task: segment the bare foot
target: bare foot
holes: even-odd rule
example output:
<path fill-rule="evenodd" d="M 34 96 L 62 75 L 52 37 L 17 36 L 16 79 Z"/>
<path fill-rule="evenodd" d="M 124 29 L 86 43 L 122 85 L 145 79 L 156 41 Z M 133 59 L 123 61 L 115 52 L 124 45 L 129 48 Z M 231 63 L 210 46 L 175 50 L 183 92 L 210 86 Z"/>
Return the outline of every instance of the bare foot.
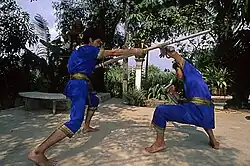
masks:
<path fill-rule="evenodd" d="M 155 143 L 151 146 L 144 149 L 149 153 L 154 153 L 159 152 L 165 149 L 166 149 L 167 145 L 166 147 L 165 143 L 163 143 L 159 145 L 156 143 Z"/>
<path fill-rule="evenodd" d="M 95 132 L 100 130 L 97 128 L 88 127 L 84 127 L 83 130 L 83 132 Z"/>
<path fill-rule="evenodd" d="M 43 153 L 38 153 L 34 151 L 36 150 L 31 151 L 28 155 L 28 159 L 34 162 L 36 166 L 53 166 L 45 156 Z"/>
<path fill-rule="evenodd" d="M 210 141 L 209 144 L 212 148 L 218 150 L 220 147 L 220 143 L 217 141 Z"/>
<path fill-rule="evenodd" d="M 49 161 L 49 165 L 47 166 L 56 166 L 57 165 L 57 161 L 49 159 L 48 163 Z M 35 164 L 34 166 L 41 166 L 39 164 Z"/>
<path fill-rule="evenodd" d="M 49 159 L 49 162 L 51 166 L 56 166 L 58 162 L 59 161 L 57 161 L 53 159 Z"/>

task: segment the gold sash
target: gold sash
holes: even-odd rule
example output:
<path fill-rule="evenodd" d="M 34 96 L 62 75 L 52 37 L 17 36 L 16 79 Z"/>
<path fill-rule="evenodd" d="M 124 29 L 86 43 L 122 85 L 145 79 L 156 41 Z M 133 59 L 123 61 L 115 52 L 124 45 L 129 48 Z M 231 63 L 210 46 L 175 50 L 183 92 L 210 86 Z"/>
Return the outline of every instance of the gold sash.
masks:
<path fill-rule="evenodd" d="M 84 80 L 88 81 L 88 89 L 91 91 L 93 91 L 93 87 L 91 82 L 89 78 L 87 78 L 89 77 L 84 74 L 80 73 L 76 73 L 71 75 L 70 74 L 70 79 Z"/>
<path fill-rule="evenodd" d="M 85 80 L 90 81 L 90 79 L 84 74 L 80 73 L 76 73 L 71 75 L 70 74 L 70 79 L 74 79 Z"/>
<path fill-rule="evenodd" d="M 213 105 L 213 102 L 211 100 L 203 99 L 198 97 L 194 97 L 189 99 L 188 100 L 188 101 L 198 105 L 209 105 L 207 106 Z"/>

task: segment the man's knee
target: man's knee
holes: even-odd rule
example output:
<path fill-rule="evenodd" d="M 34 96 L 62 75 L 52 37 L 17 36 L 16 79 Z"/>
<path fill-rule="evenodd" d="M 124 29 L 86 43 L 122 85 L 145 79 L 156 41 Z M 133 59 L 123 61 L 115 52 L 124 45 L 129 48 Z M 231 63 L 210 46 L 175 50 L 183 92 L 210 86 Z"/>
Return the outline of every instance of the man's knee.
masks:
<path fill-rule="evenodd" d="M 161 116 L 161 115 L 164 109 L 165 110 L 164 106 L 165 107 L 166 106 L 162 105 L 158 105 L 155 110 L 154 112 L 154 116 Z"/>
<path fill-rule="evenodd" d="M 165 120 L 167 121 L 171 121 L 182 122 L 182 120 L 184 117 L 186 113 L 186 110 L 182 107 L 184 106 L 178 105 L 160 105 L 156 107 L 155 111 L 154 116 Z"/>
<path fill-rule="evenodd" d="M 83 118 L 78 118 L 74 119 L 71 119 L 63 125 L 62 129 L 63 128 L 62 132 L 63 131 L 68 137 L 72 137 L 81 127 L 83 120 Z"/>
<path fill-rule="evenodd" d="M 164 129 L 166 126 L 166 120 L 165 113 L 165 109 L 164 105 L 158 105 L 155 110 L 154 113 L 153 120 L 152 118 L 152 123 L 156 128 L 157 129 L 161 129 L 161 132 L 165 130 Z"/>
<path fill-rule="evenodd" d="M 83 120 L 83 118 L 76 118 L 78 119 L 74 119 L 67 122 L 69 125 L 69 127 L 73 133 L 76 133 L 80 128 L 82 124 Z"/>

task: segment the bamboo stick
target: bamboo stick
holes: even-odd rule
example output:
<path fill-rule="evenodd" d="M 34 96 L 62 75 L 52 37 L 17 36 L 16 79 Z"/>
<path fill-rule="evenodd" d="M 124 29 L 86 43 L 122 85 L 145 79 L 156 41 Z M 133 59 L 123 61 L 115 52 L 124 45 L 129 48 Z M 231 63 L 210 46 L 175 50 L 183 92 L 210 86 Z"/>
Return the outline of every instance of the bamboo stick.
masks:
<path fill-rule="evenodd" d="M 170 40 L 166 42 L 149 47 L 145 49 L 143 49 L 147 52 L 151 50 L 152 50 L 163 47 L 167 45 L 173 44 L 178 42 L 186 40 L 192 38 L 202 35 L 206 34 L 212 31 L 210 30 L 206 30 L 201 32 L 200 32 L 184 37 L 182 37 L 178 39 L 174 40 Z M 109 60 L 101 64 L 97 65 L 96 64 L 96 68 L 97 68 L 107 65 L 111 63 L 116 62 L 124 58 L 127 58 L 131 56 L 135 56 L 133 55 L 122 55 L 124 56 L 120 56 L 116 58 Z"/>
<path fill-rule="evenodd" d="M 170 40 L 164 43 L 158 44 L 154 46 L 149 47 L 143 50 L 148 51 L 153 50 L 159 48 L 164 47 L 164 46 L 179 42 L 185 40 L 196 37 L 202 35 L 209 33 L 211 30 L 207 30 L 200 32 L 184 37 L 182 37 L 178 39 L 174 40 Z"/>
<path fill-rule="evenodd" d="M 106 65 L 111 63 L 116 62 L 124 58 L 127 58 L 134 55 L 122 55 L 124 56 L 120 56 L 116 58 L 108 60 L 108 61 L 102 63 L 95 66 L 95 68 L 98 68 Z"/>

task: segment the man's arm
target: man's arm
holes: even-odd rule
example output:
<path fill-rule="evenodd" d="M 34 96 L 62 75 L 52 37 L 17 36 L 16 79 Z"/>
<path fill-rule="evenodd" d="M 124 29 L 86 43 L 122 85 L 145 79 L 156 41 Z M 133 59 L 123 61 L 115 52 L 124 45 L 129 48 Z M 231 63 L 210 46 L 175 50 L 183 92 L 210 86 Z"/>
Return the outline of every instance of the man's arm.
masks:
<path fill-rule="evenodd" d="M 120 49 L 108 50 L 100 49 L 99 55 L 98 56 L 99 58 L 107 56 L 114 56 L 129 55 L 143 56 L 145 53 L 146 52 L 142 49 L 136 48 L 132 48 L 134 49 Z"/>
<path fill-rule="evenodd" d="M 98 59 L 102 59 L 107 56 L 115 56 L 130 55 L 135 55 L 137 57 L 144 57 L 144 56 L 146 52 L 147 51 L 142 50 L 144 49 L 136 48 L 132 48 L 134 49 L 120 49 L 108 50 L 100 49 L 98 56 Z"/>
<path fill-rule="evenodd" d="M 129 55 L 142 55 L 144 53 L 143 49 L 135 48 L 131 49 L 120 49 L 108 50 L 104 50 L 104 56 L 114 56 Z"/>

